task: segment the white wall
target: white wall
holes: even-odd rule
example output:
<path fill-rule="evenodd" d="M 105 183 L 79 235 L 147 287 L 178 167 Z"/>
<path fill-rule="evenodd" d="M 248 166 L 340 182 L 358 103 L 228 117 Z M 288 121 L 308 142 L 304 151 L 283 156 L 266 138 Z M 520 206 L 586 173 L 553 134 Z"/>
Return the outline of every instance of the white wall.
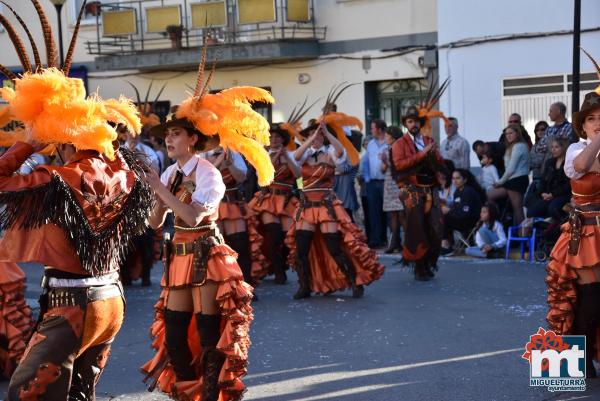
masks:
<path fill-rule="evenodd" d="M 496 140 L 505 124 L 502 114 L 502 78 L 571 73 L 572 67 L 572 35 L 495 42 L 460 48 L 441 49 L 439 53 L 439 73 L 442 80 L 450 74 L 452 82 L 440 105 L 442 111 L 459 119 L 460 131 L 471 143 L 477 139 L 488 141 Z M 513 34 L 571 29 L 573 14 L 572 1 L 556 0 L 529 0 L 525 2 L 516 0 L 506 0 L 502 2 L 469 0 L 439 0 L 438 5 L 438 38 L 441 45 L 462 39 L 500 34 Z M 600 26 L 600 2 L 593 0 L 582 0 L 582 29 Z M 600 59 L 600 32 L 582 34 L 581 45 Z M 590 62 L 582 55 L 581 72 L 595 71 Z M 471 162 L 476 164 L 476 158 L 472 154 Z M 529 117 L 521 112 L 525 121 Z"/>
<path fill-rule="evenodd" d="M 326 41 L 333 41 L 391 36 L 415 33 L 433 32 L 437 30 L 437 13 L 436 8 L 437 0 L 315 0 L 316 26 L 327 26 L 327 36 Z"/>

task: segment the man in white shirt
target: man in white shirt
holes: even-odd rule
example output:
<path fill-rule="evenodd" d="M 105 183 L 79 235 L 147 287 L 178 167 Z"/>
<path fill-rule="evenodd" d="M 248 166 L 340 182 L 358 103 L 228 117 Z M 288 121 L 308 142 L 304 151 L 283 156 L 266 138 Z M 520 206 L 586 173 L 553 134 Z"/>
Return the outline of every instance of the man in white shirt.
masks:
<path fill-rule="evenodd" d="M 385 130 L 387 126 L 383 120 L 376 119 L 371 122 L 371 133 L 373 138 L 369 143 L 367 147 L 368 168 L 369 178 L 366 183 L 369 215 L 370 229 L 367 234 L 368 240 L 368 244 L 370 248 L 380 248 L 387 245 L 387 228 L 385 214 L 383 211 L 383 198 L 384 180 L 385 176 L 382 170 L 382 159 L 383 155 L 389 152 L 389 147 L 385 139 Z"/>
<path fill-rule="evenodd" d="M 443 158 L 452 161 L 454 164 L 455 168 L 469 169 L 470 165 L 469 159 L 470 147 L 469 143 L 465 138 L 458 134 L 458 120 L 453 117 L 448 118 L 448 123 L 445 127 L 447 138 L 442 141 L 440 149 Z"/>

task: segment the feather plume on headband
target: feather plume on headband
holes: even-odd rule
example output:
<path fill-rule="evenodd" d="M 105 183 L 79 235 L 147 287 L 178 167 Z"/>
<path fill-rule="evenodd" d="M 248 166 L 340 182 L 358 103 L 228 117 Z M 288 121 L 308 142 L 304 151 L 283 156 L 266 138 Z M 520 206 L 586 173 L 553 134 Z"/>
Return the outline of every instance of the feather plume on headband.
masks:
<path fill-rule="evenodd" d="M 432 127 L 431 120 L 434 118 L 442 118 L 446 126 L 449 122 L 448 118 L 444 114 L 444 113 L 438 110 L 434 110 L 434 107 L 438 104 L 439 100 L 449 85 L 451 79 L 447 78 L 440 86 L 438 89 L 434 89 L 437 85 L 437 80 L 433 81 L 429 87 L 429 89 L 425 97 L 421 99 L 417 107 L 418 116 L 424 120 L 424 124 L 421 128 L 421 133 L 426 136 L 431 136 L 432 132 Z"/>
<path fill-rule="evenodd" d="M 9 36 L 14 45 L 25 72 L 22 77 L 18 77 L 4 66 L 0 66 L 0 70 L 13 80 L 15 88 L 0 88 L 0 95 L 8 104 L 3 116 L 22 123 L 31 130 L 32 139 L 46 143 L 55 143 L 72 144 L 79 150 L 92 149 L 104 154 L 110 159 L 114 159 L 114 148 L 112 143 L 117 137 L 117 132 L 107 121 L 124 124 L 132 133 L 139 133 L 141 126 L 137 109 L 131 101 L 123 97 L 104 101 L 97 95 L 86 96 L 85 88 L 82 80 L 68 77 L 75 47 L 78 32 L 86 1 L 82 4 L 64 63 L 61 69 L 56 67 L 56 47 L 50 25 L 43 9 L 38 0 L 31 0 L 41 23 L 47 57 L 47 68 L 42 68 L 37 47 L 29 30 L 23 20 L 12 8 L 8 7 L 15 16 L 26 32 L 34 52 L 35 70 L 31 67 L 24 45 L 17 32 L 4 17 L 0 18 L 0 23 L 10 32 Z M 10 131 L 2 131 L 2 135 L 13 135 Z M 20 135 L 14 135 L 14 141 L 20 140 Z"/>
<path fill-rule="evenodd" d="M 276 124 L 280 129 L 286 131 L 290 136 L 290 140 L 287 146 L 288 150 L 292 151 L 296 149 L 296 144 L 294 138 L 301 142 L 306 139 L 300 133 L 301 129 L 301 120 L 308 112 L 320 99 L 320 98 L 308 106 L 306 106 L 308 100 L 307 96 L 302 104 L 297 104 L 292 111 L 286 122 Z"/>
<path fill-rule="evenodd" d="M 264 117 L 252 109 L 251 102 L 258 102 L 273 103 L 274 99 L 268 91 L 257 87 L 243 86 L 226 89 L 214 94 L 208 93 L 208 86 L 216 68 L 216 61 L 204 83 L 207 46 L 205 42 L 202 51 L 202 57 L 193 94 L 180 104 L 175 114 L 177 118 L 184 118 L 193 124 L 195 128 L 203 134 L 209 136 L 219 135 L 220 146 L 241 153 L 256 170 L 259 185 L 266 186 L 273 180 L 274 170 L 269 155 L 263 147 L 269 145 L 269 123 Z"/>
<path fill-rule="evenodd" d="M 129 81 L 125 81 L 134 89 L 136 95 L 137 105 L 138 110 L 140 114 L 141 123 L 143 127 L 150 128 L 160 125 L 160 119 L 158 115 L 154 113 L 157 104 L 160 97 L 164 90 L 167 85 L 167 82 L 161 87 L 153 101 L 149 104 L 149 97 L 154 81 L 151 81 L 146 92 L 145 99 L 142 101 L 139 90 L 134 84 Z"/>

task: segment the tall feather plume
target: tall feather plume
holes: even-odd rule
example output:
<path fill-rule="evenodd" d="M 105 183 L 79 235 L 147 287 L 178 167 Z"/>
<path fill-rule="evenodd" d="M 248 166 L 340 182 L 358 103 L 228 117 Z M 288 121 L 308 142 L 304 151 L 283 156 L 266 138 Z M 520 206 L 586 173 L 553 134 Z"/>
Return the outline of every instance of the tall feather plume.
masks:
<path fill-rule="evenodd" d="M 15 80 L 18 78 L 16 74 L 3 65 L 0 65 L 0 72 L 10 79 L 11 80 Z"/>
<path fill-rule="evenodd" d="M 161 88 L 155 98 L 152 104 L 152 110 L 155 110 L 157 103 L 162 93 L 166 87 L 167 85 L 167 83 L 165 83 Z"/>
<path fill-rule="evenodd" d="M 152 80 L 149 85 L 145 96 L 144 103 L 143 102 L 144 108 L 147 103 L 148 105 L 148 101 L 152 86 L 153 86 L 153 80 Z"/>
<path fill-rule="evenodd" d="M 316 103 L 320 101 L 323 98 L 319 98 L 307 107 L 305 107 L 306 103 L 307 103 L 308 97 L 306 97 L 304 102 L 303 103 L 293 116 L 292 118 L 292 114 L 288 119 L 288 123 L 295 125 L 299 123 L 300 121 Z"/>
<path fill-rule="evenodd" d="M 73 55 L 80 27 L 81 20 L 86 6 L 87 0 L 84 0 L 81 6 L 71 39 L 68 51 L 64 61 L 63 69 L 64 75 L 68 76 L 71 67 Z"/>
<path fill-rule="evenodd" d="M 44 37 L 44 41 L 46 49 L 47 59 L 47 66 L 48 68 L 56 66 L 57 62 L 56 63 L 57 57 L 56 44 L 53 35 L 52 29 L 44 10 L 38 0 L 31 0 L 35 8 L 41 24 Z"/>
<path fill-rule="evenodd" d="M 204 37 L 201 54 L 201 59 L 198 70 L 196 83 L 193 95 L 199 99 L 200 95 L 203 90 L 203 84 L 205 71 L 205 67 L 207 55 L 207 39 Z"/>
<path fill-rule="evenodd" d="M 132 82 L 125 80 L 134 90 L 135 91 L 137 103 L 138 105 L 141 104 L 141 99 L 139 91 L 135 85 Z"/>
<path fill-rule="evenodd" d="M 600 79 L 600 66 L 596 61 L 585 49 L 581 48 L 581 49 L 588 57 L 589 58 L 596 69 L 598 79 Z M 600 84 L 595 90 L 595 91 L 599 96 L 600 94 Z"/>
<path fill-rule="evenodd" d="M 334 86 L 328 95 L 325 104 L 323 108 L 323 115 L 327 115 L 329 113 L 333 111 L 333 108 L 340 96 L 344 91 L 352 86 L 357 85 L 357 83 L 350 84 L 346 84 L 346 82 L 342 82 Z"/>
<path fill-rule="evenodd" d="M 35 66 L 35 71 L 36 71 L 42 68 L 42 65 L 38 49 L 32 34 L 22 18 L 20 16 L 12 7 L 5 2 L 0 0 L 0 2 L 5 6 L 11 11 L 26 33 L 31 45 L 34 58 Z"/>
<path fill-rule="evenodd" d="M 0 14 L 0 22 L 5 28 L 14 46 L 22 66 L 26 72 L 31 72 L 31 66 L 29 58 L 25 47 L 21 38 L 7 18 Z"/>
<path fill-rule="evenodd" d="M 211 70 L 207 78 L 201 93 L 200 98 L 204 97 L 208 92 L 210 83 L 215 72 L 218 61 L 221 57 L 220 47 L 219 50 L 216 55 L 212 65 Z"/>
<path fill-rule="evenodd" d="M 439 100 L 449 85 L 450 81 L 450 80 L 449 76 L 440 86 L 437 90 L 433 91 L 431 95 L 426 99 L 426 108 L 429 110 L 433 109 L 433 108 L 439 101 Z M 432 85 L 433 88 L 436 85 Z"/>

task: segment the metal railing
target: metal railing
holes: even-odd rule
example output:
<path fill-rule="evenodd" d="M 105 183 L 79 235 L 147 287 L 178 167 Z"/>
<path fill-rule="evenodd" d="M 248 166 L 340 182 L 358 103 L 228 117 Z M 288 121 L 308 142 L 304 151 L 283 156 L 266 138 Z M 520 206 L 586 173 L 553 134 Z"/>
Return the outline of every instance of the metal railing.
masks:
<path fill-rule="evenodd" d="M 96 41 L 86 41 L 87 50 L 89 54 L 100 55 L 129 55 L 144 52 L 159 51 L 175 47 L 183 49 L 200 47 L 205 39 L 210 36 L 211 43 L 229 45 L 273 41 L 287 41 L 324 40 L 326 36 L 326 27 L 319 27 L 315 26 L 314 9 L 314 0 L 310 0 L 310 18 L 308 22 L 295 22 L 286 20 L 287 0 L 275 0 L 275 14 L 278 21 L 253 24 L 239 24 L 237 17 L 237 0 L 226 0 L 227 18 L 227 26 L 220 27 L 200 28 L 193 27 L 189 0 L 134 0 L 114 3 L 103 3 L 99 5 L 100 12 L 96 16 Z M 174 46 L 167 32 L 147 32 L 146 27 L 146 18 L 145 9 L 149 7 L 165 7 L 175 5 L 181 5 L 181 24 L 183 28 L 180 47 Z M 107 11 L 131 10 L 135 10 L 137 33 L 129 35 L 115 36 L 108 37 L 103 35 L 101 13 Z"/>

